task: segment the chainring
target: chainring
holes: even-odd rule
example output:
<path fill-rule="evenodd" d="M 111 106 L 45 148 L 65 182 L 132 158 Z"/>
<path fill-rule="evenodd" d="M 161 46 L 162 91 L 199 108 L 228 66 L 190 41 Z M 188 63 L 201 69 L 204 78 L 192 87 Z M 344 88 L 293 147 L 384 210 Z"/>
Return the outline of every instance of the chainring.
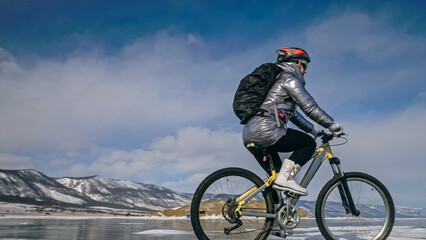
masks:
<path fill-rule="evenodd" d="M 285 205 L 279 210 L 278 215 L 278 220 L 281 226 L 287 229 L 292 229 L 298 226 L 300 222 L 300 213 L 298 209 L 295 206 L 291 205 L 290 206 L 290 213 L 288 217 L 287 214 L 287 205 Z"/>

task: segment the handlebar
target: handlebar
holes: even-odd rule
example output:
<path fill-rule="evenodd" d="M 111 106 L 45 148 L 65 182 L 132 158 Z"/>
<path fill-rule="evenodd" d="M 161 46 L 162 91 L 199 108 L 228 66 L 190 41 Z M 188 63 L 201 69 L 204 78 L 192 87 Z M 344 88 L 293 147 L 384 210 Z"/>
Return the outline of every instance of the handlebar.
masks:
<path fill-rule="evenodd" d="M 346 135 L 345 133 L 340 134 L 337 136 L 332 135 L 334 134 L 327 133 L 323 130 L 322 130 L 318 132 L 318 136 L 321 137 L 323 143 L 326 143 L 330 141 L 334 138 L 336 137 L 339 138 Z"/>

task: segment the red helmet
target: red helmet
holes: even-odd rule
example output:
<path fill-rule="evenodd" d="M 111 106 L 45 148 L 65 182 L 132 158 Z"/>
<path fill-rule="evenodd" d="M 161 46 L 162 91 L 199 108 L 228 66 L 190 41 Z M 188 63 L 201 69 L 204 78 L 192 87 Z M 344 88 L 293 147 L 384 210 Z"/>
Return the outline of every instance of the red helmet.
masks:
<path fill-rule="evenodd" d="M 308 63 L 312 60 L 310 58 L 306 51 L 300 48 L 294 47 L 285 47 L 276 51 L 278 54 L 277 62 L 287 62 L 291 61 L 304 60 Z"/>

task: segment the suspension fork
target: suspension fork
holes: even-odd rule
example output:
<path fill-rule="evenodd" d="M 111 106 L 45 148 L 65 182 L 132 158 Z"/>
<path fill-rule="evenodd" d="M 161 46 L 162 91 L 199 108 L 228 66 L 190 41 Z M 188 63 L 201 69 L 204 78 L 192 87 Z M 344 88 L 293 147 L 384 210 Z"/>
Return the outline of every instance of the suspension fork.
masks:
<path fill-rule="evenodd" d="M 347 214 L 351 213 L 354 216 L 358 216 L 360 215 L 360 211 L 356 208 L 353 198 L 348 185 L 347 178 L 346 174 L 341 170 L 340 165 L 340 161 L 338 158 L 334 157 L 329 159 L 331 166 L 335 176 L 337 176 L 341 179 L 340 181 L 342 184 L 338 186 L 339 193 L 342 201 L 342 204 L 345 209 Z"/>

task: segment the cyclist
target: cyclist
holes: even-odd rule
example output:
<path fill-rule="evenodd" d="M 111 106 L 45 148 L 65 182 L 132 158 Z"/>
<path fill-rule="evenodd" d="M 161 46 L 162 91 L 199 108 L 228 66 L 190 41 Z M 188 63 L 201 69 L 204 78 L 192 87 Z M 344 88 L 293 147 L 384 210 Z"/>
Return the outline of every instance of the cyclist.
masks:
<path fill-rule="evenodd" d="M 325 128 L 327 128 L 335 135 L 340 135 L 343 131 L 343 126 L 337 123 L 323 110 L 318 105 L 313 98 L 305 88 L 305 83 L 304 76 L 307 72 L 307 68 L 310 58 L 306 51 L 300 48 L 292 47 L 286 47 L 276 51 L 278 55 L 276 64 L 283 70 L 267 94 L 261 109 L 270 113 L 268 117 L 265 114 L 253 116 L 245 125 L 243 131 L 243 140 L 244 144 L 253 155 L 265 171 L 269 170 L 268 163 L 263 161 L 263 153 L 257 149 L 249 147 L 253 144 L 261 148 L 266 148 L 271 151 L 272 156 L 275 167 L 280 170 L 277 178 L 274 183 L 273 188 L 284 191 L 287 191 L 302 195 L 308 195 L 307 190 L 299 185 L 294 181 L 294 177 L 303 165 L 308 161 L 315 151 L 316 145 L 314 138 L 316 139 L 318 131 L 314 128 L 314 125 L 305 119 L 296 109 L 298 107 L 310 118 Z M 293 152 L 290 156 L 282 162 L 277 152 Z M 304 132 L 286 127 L 289 120 Z M 274 104 L 270 104 L 288 96 L 293 100 Z M 305 133 L 309 133 L 314 136 L 312 137 Z"/>

